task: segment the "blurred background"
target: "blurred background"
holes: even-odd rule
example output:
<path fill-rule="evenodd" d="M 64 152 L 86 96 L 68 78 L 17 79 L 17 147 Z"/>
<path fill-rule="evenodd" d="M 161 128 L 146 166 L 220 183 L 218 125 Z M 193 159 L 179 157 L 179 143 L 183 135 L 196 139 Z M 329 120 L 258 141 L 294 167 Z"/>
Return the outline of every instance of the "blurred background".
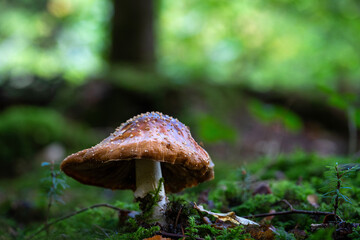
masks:
<path fill-rule="evenodd" d="M 139 0 L 128 1 L 106 0 L 0 0 L 0 206 L 7 211 L 20 206 L 13 206 L 15 202 L 26 207 L 46 205 L 46 199 L 41 201 L 33 187 L 40 184 L 41 162 L 54 162 L 56 167 L 69 154 L 94 145 L 110 134 L 120 124 L 135 115 L 149 111 L 159 111 L 177 118 L 188 126 L 196 140 L 202 143 L 218 165 L 225 163 L 239 166 L 245 162 L 251 162 L 260 157 L 274 158 L 280 154 L 298 152 L 314 153 L 321 156 L 338 155 L 359 158 L 358 130 L 360 124 L 360 3 L 353 0 L 292 1 L 288 0 L 201 1 Z M 107 191 L 103 197 L 113 199 L 115 193 Z M 87 203 L 79 198 L 78 203 Z"/>

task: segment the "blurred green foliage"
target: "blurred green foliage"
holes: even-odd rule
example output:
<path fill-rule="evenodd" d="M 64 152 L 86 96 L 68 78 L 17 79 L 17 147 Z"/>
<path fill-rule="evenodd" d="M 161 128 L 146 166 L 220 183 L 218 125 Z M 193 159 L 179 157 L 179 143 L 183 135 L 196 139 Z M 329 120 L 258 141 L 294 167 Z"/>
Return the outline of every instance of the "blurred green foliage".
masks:
<path fill-rule="evenodd" d="M 266 179 L 276 178 L 278 172 L 286 173 L 285 174 L 286 179 L 297 181 L 300 178 L 307 179 L 311 179 L 312 177 L 316 177 L 320 178 L 323 177 L 326 170 L 326 166 L 334 165 L 337 161 L 340 164 L 345 164 L 349 162 L 347 158 L 335 156 L 322 157 L 316 154 L 309 154 L 299 151 L 289 155 L 285 154 L 279 155 L 276 160 L 272 160 L 267 157 L 262 157 L 256 162 L 250 165 L 249 169 L 251 172 L 260 174 L 261 178 Z M 255 169 L 260 172 L 254 172 Z"/>
<path fill-rule="evenodd" d="M 347 113 L 348 120 L 353 122 L 359 129 L 360 125 L 360 99 L 358 95 L 352 92 L 341 93 L 330 87 L 325 85 L 318 85 L 318 87 L 325 95 L 327 99 L 327 103 L 331 106 Z"/>
<path fill-rule="evenodd" d="M 171 76 L 182 79 L 204 76 L 212 81 L 232 83 L 249 85 L 258 90 L 281 89 L 316 89 L 316 83 L 323 83 L 335 87 L 339 81 L 351 83 L 353 87 L 358 88 L 356 84 L 360 76 L 360 57 L 357 53 L 358 43 L 360 39 L 360 6 L 355 0 L 337 1 L 299 1 L 277 0 L 265 1 L 261 0 L 231 1 L 205 1 L 198 0 L 177 2 L 171 1 L 162 1 L 163 6 L 160 18 L 160 26 L 159 47 L 160 55 L 159 64 L 163 72 Z"/>
<path fill-rule="evenodd" d="M 233 127 L 223 122 L 218 118 L 210 115 L 200 115 L 197 120 L 198 120 L 197 125 L 198 127 L 197 132 L 199 136 L 199 138 L 208 143 L 212 143 L 221 141 L 234 142 L 236 141 L 237 135 L 236 129 Z"/>
<path fill-rule="evenodd" d="M 60 114 L 54 110 L 46 108 L 25 106 L 16 106 L 5 110 L 0 115 L 0 145 L 0 167 L 2 176 L 15 174 L 19 164 L 25 164 L 30 167 L 35 155 L 43 148 L 48 145 L 55 142 L 61 144 L 70 151 L 77 150 L 95 144 L 97 139 L 92 131 L 88 127 L 73 123 L 67 120 Z M 25 170 L 29 168 L 25 167 L 21 168 Z"/>
<path fill-rule="evenodd" d="M 54 0 L 30 2 L 26 0 L 9 1 L 5 0 L 0 2 L 0 51 L 3 55 L 0 59 L 0 81 L 5 77 L 11 77 L 14 86 L 24 87 L 24 85 L 30 84 L 32 76 L 38 76 L 47 79 L 61 76 L 72 82 L 82 82 L 87 77 L 100 71 L 103 66 L 102 56 L 108 46 L 106 26 L 109 22 L 109 12 L 111 8 L 108 1 L 100 0 L 85 1 L 81 0 L 72 1 L 68 0 Z"/>
<path fill-rule="evenodd" d="M 205 1 L 180 1 L 161 0 L 157 6 L 157 58 L 156 69 L 174 82 L 185 82 L 200 79 L 221 83 L 246 85 L 259 90 L 282 89 L 309 89 L 316 90 L 316 84 L 320 83 L 335 87 L 340 82 L 345 82 L 359 90 L 357 83 L 360 76 L 360 57 L 357 53 L 360 40 L 360 7 L 355 0 L 331 1 L 291 1 L 287 0 Z M 108 52 L 111 44 L 109 41 L 112 11 L 111 0 L 74 0 L 44 0 L 34 3 L 24 0 L 9 1 L 5 0 L 0 2 L 0 51 L 2 55 L 0 62 L 0 75 L 12 77 L 15 85 L 25 84 L 33 75 L 49 79 L 59 75 L 72 82 L 84 82 L 88 76 L 108 70 L 104 57 Z"/>
<path fill-rule="evenodd" d="M 334 229 L 321 229 L 317 231 L 312 235 L 311 235 L 309 239 L 312 240 L 331 240 L 333 239 L 333 235 Z"/>
<path fill-rule="evenodd" d="M 302 126 L 302 121 L 296 114 L 289 110 L 283 107 L 271 104 L 266 104 L 261 102 L 257 100 L 253 100 L 249 103 L 248 107 L 251 113 L 258 119 L 263 123 L 267 124 L 275 122 L 280 122 L 288 130 L 294 132 L 298 132 L 302 129 L 303 125 Z"/>

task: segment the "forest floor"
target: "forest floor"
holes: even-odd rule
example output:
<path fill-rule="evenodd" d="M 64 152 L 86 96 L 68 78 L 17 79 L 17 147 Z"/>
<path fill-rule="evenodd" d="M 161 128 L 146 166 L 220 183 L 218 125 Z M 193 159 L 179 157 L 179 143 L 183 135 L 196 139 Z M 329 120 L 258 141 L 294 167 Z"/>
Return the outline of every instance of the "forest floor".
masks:
<path fill-rule="evenodd" d="M 261 239 L 360 239 L 360 175 L 358 169 L 352 165 L 345 165 L 354 162 L 346 158 L 326 157 L 300 152 L 287 155 L 280 155 L 275 158 L 262 158 L 252 163 L 235 167 L 227 163 L 215 162 L 215 180 L 200 185 L 177 194 L 169 195 L 170 203 L 166 214 L 168 225 L 163 228 L 143 218 L 138 205 L 133 200 L 132 191 L 111 191 L 80 184 L 58 172 L 57 167 L 45 164 L 13 181 L 0 181 L 0 208 L 1 212 L 0 223 L 0 239 L 143 239 L 158 236 L 151 239 L 181 239 Z M 234 215 L 248 218 L 261 226 L 246 226 L 239 224 Z M 107 206 L 96 206 L 91 209 L 86 209 L 95 204 L 102 204 Z M 72 216 L 55 222 L 68 214 L 74 214 Z M 235 213 L 222 216 L 216 213 Z M 212 212 L 202 211 L 200 206 Z M 87 208 L 82 212 L 81 208 Z"/>

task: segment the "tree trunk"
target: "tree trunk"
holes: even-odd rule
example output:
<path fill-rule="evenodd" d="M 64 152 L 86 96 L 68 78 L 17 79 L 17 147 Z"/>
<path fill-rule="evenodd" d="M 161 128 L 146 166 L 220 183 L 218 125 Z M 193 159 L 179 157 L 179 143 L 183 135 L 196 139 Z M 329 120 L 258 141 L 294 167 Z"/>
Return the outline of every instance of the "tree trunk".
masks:
<path fill-rule="evenodd" d="M 137 65 L 153 65 L 155 58 L 155 49 L 154 44 L 155 40 L 154 27 L 154 0 L 112 0 L 114 9 L 112 21 L 112 33 L 110 59 L 110 63 L 123 63 Z"/>

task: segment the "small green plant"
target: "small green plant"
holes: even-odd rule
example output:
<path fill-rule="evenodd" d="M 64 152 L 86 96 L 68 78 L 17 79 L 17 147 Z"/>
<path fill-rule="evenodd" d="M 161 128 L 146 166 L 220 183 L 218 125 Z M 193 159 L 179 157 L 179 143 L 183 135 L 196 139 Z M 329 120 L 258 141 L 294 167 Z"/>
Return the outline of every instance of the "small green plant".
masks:
<path fill-rule="evenodd" d="M 251 198 L 251 193 L 251 189 L 250 189 L 252 178 L 251 174 L 243 167 L 241 167 L 241 168 L 237 170 L 236 175 L 237 179 L 239 179 L 239 188 L 242 189 L 241 200 L 244 202 Z"/>
<path fill-rule="evenodd" d="M 340 202 L 341 199 L 345 201 L 346 202 L 351 203 L 351 201 L 349 197 L 344 194 L 344 190 L 347 189 L 351 189 L 351 187 L 345 185 L 345 184 L 344 180 L 357 170 L 360 169 L 359 166 L 350 167 L 343 170 L 339 165 L 340 164 L 336 163 L 335 166 L 328 166 L 328 171 L 326 171 L 325 176 L 328 179 L 326 188 L 328 189 L 328 193 L 327 191 L 323 196 L 327 197 L 331 197 L 333 205 L 333 211 L 334 215 L 337 216 Z M 338 219 L 336 217 L 336 223 Z"/>
<path fill-rule="evenodd" d="M 54 203 L 64 203 L 61 197 L 62 193 L 63 195 L 63 190 L 69 187 L 66 183 L 60 171 L 59 170 L 55 170 L 55 166 L 54 162 L 44 162 L 40 165 L 43 167 L 49 167 L 49 172 L 50 176 L 45 177 L 41 179 L 41 182 L 45 185 L 45 189 L 47 193 L 48 202 L 47 209 L 46 217 L 45 221 L 45 225 L 47 225 L 50 214 L 50 210 Z"/>

